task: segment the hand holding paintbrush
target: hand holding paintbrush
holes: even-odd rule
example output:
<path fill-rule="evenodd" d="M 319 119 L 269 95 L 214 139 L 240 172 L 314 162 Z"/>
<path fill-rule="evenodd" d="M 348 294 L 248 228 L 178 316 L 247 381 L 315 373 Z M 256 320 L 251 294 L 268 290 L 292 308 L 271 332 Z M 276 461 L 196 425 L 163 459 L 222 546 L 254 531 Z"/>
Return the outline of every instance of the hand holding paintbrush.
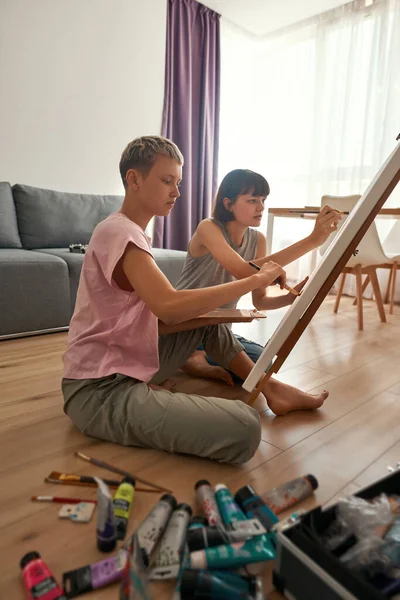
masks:
<path fill-rule="evenodd" d="M 295 296 L 300 296 L 302 291 L 298 291 L 295 289 L 286 284 L 286 282 L 282 283 L 282 281 L 281 277 L 278 277 L 278 278 L 274 280 L 273 284 L 280 285 L 281 289 L 285 289 Z M 256 270 L 261 271 L 261 267 L 258 266 L 258 265 L 251 261 L 249 261 L 250 266 L 251 266 L 256 269 Z M 265 263 L 266 266 L 270 263 Z"/>

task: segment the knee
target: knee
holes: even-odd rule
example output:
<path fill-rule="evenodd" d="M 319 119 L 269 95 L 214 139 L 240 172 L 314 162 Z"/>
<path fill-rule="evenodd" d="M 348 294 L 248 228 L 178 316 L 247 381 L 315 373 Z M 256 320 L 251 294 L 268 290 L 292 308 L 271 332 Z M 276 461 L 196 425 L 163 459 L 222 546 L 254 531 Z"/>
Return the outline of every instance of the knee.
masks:
<path fill-rule="evenodd" d="M 261 423 L 259 414 L 253 408 L 246 406 L 246 424 L 241 427 L 237 440 L 237 454 L 233 463 L 240 464 L 249 461 L 254 455 L 259 446 L 261 439 Z"/>

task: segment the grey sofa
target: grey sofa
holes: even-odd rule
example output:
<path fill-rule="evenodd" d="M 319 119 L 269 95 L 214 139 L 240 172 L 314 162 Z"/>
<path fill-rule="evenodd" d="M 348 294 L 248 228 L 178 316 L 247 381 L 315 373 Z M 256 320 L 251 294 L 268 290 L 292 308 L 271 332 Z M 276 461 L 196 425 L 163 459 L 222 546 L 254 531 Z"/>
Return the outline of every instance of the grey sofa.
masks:
<path fill-rule="evenodd" d="M 68 327 L 74 308 L 79 279 L 84 255 L 69 252 L 69 245 L 73 243 L 88 243 L 93 230 L 97 224 L 121 206 L 123 197 L 65 193 L 17 184 L 12 187 L 6 182 L 0 182 L 0 336 L 10 336 Z M 154 249 L 155 259 L 172 284 L 176 283 L 182 269 L 185 256 L 185 252 L 170 250 Z"/>

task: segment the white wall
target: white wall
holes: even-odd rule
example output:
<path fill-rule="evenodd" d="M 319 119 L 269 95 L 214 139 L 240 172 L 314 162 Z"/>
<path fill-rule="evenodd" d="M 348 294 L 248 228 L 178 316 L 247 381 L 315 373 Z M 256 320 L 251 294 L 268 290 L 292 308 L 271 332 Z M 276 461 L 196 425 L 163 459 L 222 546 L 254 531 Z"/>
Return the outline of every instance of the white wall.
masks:
<path fill-rule="evenodd" d="M 164 86 L 166 17 L 166 0 L 1 0 L 0 5 L 0 181 L 16 182 L 65 191 L 101 193 L 123 193 L 118 171 L 120 154 L 127 143 L 137 135 L 160 134 Z"/>

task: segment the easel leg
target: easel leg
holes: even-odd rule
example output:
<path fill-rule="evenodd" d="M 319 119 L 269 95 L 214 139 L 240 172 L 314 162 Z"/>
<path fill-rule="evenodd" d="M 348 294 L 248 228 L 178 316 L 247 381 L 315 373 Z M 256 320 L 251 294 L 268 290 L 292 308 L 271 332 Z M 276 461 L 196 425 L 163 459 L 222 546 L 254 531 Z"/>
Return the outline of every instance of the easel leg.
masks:
<path fill-rule="evenodd" d="M 259 381 L 256 388 L 253 391 L 250 395 L 249 399 L 247 403 L 250 407 L 253 404 L 258 396 L 262 391 L 264 385 L 267 379 L 267 374 L 264 374 Z"/>

